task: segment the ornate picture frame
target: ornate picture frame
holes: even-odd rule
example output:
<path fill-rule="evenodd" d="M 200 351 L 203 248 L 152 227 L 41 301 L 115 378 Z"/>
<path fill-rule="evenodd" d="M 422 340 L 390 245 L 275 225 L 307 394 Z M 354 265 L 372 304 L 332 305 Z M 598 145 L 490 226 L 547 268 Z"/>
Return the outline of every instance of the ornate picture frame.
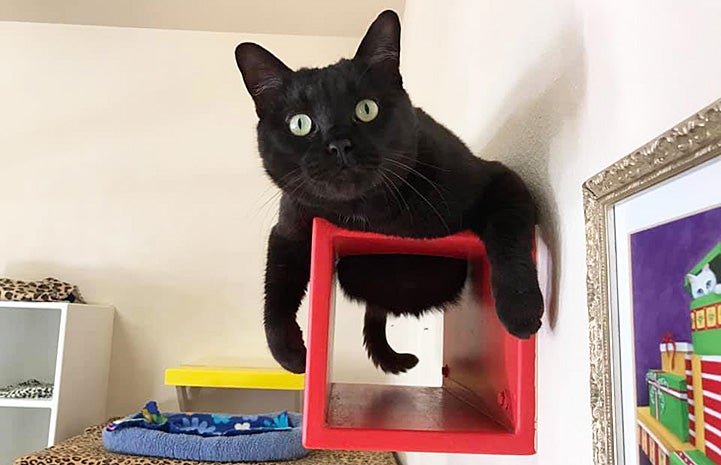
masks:
<path fill-rule="evenodd" d="M 639 443 L 629 444 L 629 438 L 641 433 L 628 431 L 628 422 L 624 420 L 637 405 L 625 405 L 624 400 L 628 393 L 629 385 L 621 393 L 622 361 L 622 350 L 633 351 L 634 341 L 622 340 L 619 320 L 626 324 L 627 319 L 619 318 L 617 307 L 620 292 L 630 293 L 630 286 L 620 290 L 617 282 L 616 269 L 618 264 L 616 242 L 625 239 L 617 237 L 614 208 L 619 205 L 675 180 L 710 163 L 715 164 L 721 152 L 721 98 L 589 179 L 583 185 L 587 258 L 587 300 L 589 316 L 590 380 L 592 419 L 593 463 L 597 465 L 634 465 L 645 463 L 645 458 L 628 460 L 629 455 L 638 454 Z M 649 459 L 650 463 L 668 463 L 669 458 L 660 461 L 656 455 L 657 460 Z M 721 200 L 721 193 L 715 196 Z"/>

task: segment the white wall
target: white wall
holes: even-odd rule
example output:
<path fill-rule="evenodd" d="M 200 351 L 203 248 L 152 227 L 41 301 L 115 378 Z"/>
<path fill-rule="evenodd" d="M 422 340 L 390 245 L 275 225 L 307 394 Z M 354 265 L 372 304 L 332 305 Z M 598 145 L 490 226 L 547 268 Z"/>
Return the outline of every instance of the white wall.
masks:
<path fill-rule="evenodd" d="M 243 40 L 257 40 L 282 56 L 290 66 L 323 65 L 354 53 L 357 39 L 325 37 L 256 35 L 13 23 L 0 23 L 0 211 L 4 220 L 0 232 L 0 275 L 32 280 L 50 275 L 78 284 L 88 300 L 113 303 L 118 310 L 113 341 L 109 414 L 116 415 L 136 411 L 148 398 L 174 405 L 175 392 L 162 386 L 165 367 L 209 357 L 229 357 L 247 363 L 271 363 L 262 328 L 262 282 L 267 234 L 273 223 L 278 199 L 263 204 L 276 193 L 263 174 L 255 142 L 255 114 L 234 61 L 234 47 Z M 356 335 L 357 352 L 361 357 L 360 334 Z"/>
<path fill-rule="evenodd" d="M 338 2 L 326 0 L 271 0 L 201 0 L 125 0 L 121 2 L 99 2 L 95 0 L 3 0 L 0 10 L 0 21 L 29 21 L 33 22 L 146 28 L 201 31 L 328 36 L 359 37 L 365 32 L 367 25 L 384 8 L 403 9 L 405 0 L 365 0 L 361 2 Z"/>
<path fill-rule="evenodd" d="M 557 306 L 546 319 L 538 338 L 538 455 L 530 457 L 491 457 L 406 454 L 407 465 L 507 465 L 536 464 L 543 465 L 591 464 L 591 425 L 588 382 L 589 367 L 585 286 L 585 252 L 581 184 L 590 176 L 721 96 L 721 62 L 716 58 L 721 36 L 721 4 L 711 0 L 676 2 L 669 0 L 608 1 L 604 0 L 554 0 L 543 2 L 519 0 L 459 0 L 444 2 L 417 0 L 406 3 L 403 62 L 405 83 L 414 100 L 462 136 L 478 154 L 507 161 L 528 179 L 544 208 L 546 236 L 556 254 Z"/>

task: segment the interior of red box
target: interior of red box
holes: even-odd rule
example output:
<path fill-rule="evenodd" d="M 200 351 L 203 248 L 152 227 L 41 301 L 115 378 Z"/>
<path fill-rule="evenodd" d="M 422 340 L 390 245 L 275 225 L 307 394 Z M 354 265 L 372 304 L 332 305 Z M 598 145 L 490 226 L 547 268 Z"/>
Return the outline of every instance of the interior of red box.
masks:
<path fill-rule="evenodd" d="M 487 277 L 489 268 L 485 260 L 477 256 L 470 259 L 470 279 L 461 300 L 448 308 L 444 317 L 444 367 L 438 367 L 445 372 L 443 387 L 425 387 L 370 384 L 331 383 L 328 399 L 326 427 L 426 431 L 476 431 L 513 432 L 512 401 L 513 397 L 509 390 L 506 357 L 507 335 L 496 317 Z"/>
<path fill-rule="evenodd" d="M 442 387 L 393 386 L 387 385 L 359 384 L 333 383 L 330 391 L 327 422 L 327 427 L 382 430 L 449 431 L 479 431 L 508 432 L 509 430 L 481 411 L 471 406 Z"/>

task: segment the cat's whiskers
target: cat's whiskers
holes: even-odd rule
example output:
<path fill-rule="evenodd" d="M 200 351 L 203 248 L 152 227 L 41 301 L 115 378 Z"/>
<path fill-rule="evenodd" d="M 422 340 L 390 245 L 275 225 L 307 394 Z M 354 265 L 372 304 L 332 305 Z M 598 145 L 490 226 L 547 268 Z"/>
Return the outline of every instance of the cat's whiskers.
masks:
<path fill-rule="evenodd" d="M 450 172 L 450 170 L 439 166 L 434 164 L 429 163 L 419 160 L 408 153 L 391 150 L 391 151 L 388 153 L 397 157 L 405 159 L 415 163 L 421 165 L 441 171 L 446 172 Z"/>
<path fill-rule="evenodd" d="M 254 217 L 261 213 L 267 207 L 283 193 L 283 187 L 286 187 L 292 185 L 299 180 L 300 176 L 297 176 L 285 182 L 288 178 L 294 175 L 300 171 L 300 167 L 294 169 L 287 173 L 276 182 L 282 186 L 275 192 L 259 206 L 256 212 Z M 274 184 L 273 185 L 275 187 L 279 187 Z"/>
<path fill-rule="evenodd" d="M 400 211 L 404 210 L 403 209 L 403 205 L 401 205 L 401 200 L 402 196 L 399 198 L 400 193 L 397 188 L 387 176 L 381 171 L 380 174 L 381 178 L 381 182 L 384 188 L 383 191 L 385 197 L 385 189 L 386 187 L 393 198 Z M 407 204 L 406 203 L 405 207 L 408 212 L 412 224 L 412 214 Z"/>
<path fill-rule="evenodd" d="M 263 192 L 259 197 L 263 197 L 267 194 L 270 189 L 274 188 L 278 188 L 278 184 L 282 185 L 284 181 L 298 172 L 302 167 L 297 167 L 284 175 L 279 179 L 275 182 L 270 184 Z M 259 213 L 267 204 L 273 200 L 282 193 L 282 189 L 278 189 L 272 194 L 270 198 L 266 199 L 261 205 L 258 210 Z"/>
<path fill-rule="evenodd" d="M 419 197 L 425 201 L 437 216 L 449 234 L 451 232 L 449 227 L 447 223 L 443 217 L 434 205 L 419 191 L 410 183 L 407 180 L 391 169 L 389 167 L 388 172 L 389 172 L 398 178 L 414 191 Z"/>
<path fill-rule="evenodd" d="M 437 193 L 441 201 L 445 207 L 446 214 L 450 214 L 450 208 L 446 199 L 442 191 L 441 192 L 442 187 L 432 181 L 424 175 L 413 168 L 399 161 L 390 159 L 386 159 L 386 161 L 390 162 L 394 165 L 405 170 L 411 174 L 419 177 L 431 185 L 431 186 Z"/>
<path fill-rule="evenodd" d="M 389 171 L 383 168 L 384 167 L 379 167 L 380 171 L 379 173 L 384 181 L 385 179 L 384 186 L 386 182 L 387 182 L 391 189 L 390 191 L 394 198 L 398 204 L 399 208 L 402 208 L 398 199 L 400 199 L 405 207 L 406 211 L 408 212 L 410 221 L 412 226 L 414 224 L 413 213 L 410 207 L 399 188 L 396 185 L 391 178 L 388 177 L 385 173 Z M 397 192 L 398 197 L 395 196 Z"/>
<path fill-rule="evenodd" d="M 389 162 L 421 178 L 430 184 L 443 200 L 444 202 L 446 201 L 445 197 L 441 191 L 441 186 L 434 182 L 424 175 L 415 169 L 404 163 L 397 160 L 391 158 L 387 158 L 385 161 Z"/>
<path fill-rule="evenodd" d="M 269 204 L 275 200 L 282 194 L 282 190 L 278 190 L 272 195 L 258 207 L 256 215 L 257 214 L 258 214 L 266 208 Z"/>
<path fill-rule="evenodd" d="M 295 182 L 300 181 L 293 189 L 289 194 L 288 194 L 290 198 L 293 198 L 301 187 L 303 187 L 306 183 L 306 179 L 305 179 L 300 175 L 294 179 Z"/>

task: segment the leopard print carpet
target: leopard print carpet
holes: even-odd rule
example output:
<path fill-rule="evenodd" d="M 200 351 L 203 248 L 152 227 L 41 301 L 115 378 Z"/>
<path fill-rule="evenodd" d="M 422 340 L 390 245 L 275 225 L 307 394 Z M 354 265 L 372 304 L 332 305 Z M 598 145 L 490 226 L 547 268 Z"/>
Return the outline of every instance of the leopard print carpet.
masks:
<path fill-rule="evenodd" d="M 77 436 L 48 449 L 19 458 L 15 461 L 14 465 L 231 465 L 230 463 L 210 462 L 199 462 L 159 458 L 145 457 L 116 454 L 109 452 L 103 447 L 101 439 L 102 426 L 89 428 L 81 435 Z M 267 465 L 398 465 L 392 453 L 362 452 L 334 451 L 313 451 L 302 459 L 290 462 L 262 462 Z M 239 465 L 238 461 L 232 465 Z"/>

